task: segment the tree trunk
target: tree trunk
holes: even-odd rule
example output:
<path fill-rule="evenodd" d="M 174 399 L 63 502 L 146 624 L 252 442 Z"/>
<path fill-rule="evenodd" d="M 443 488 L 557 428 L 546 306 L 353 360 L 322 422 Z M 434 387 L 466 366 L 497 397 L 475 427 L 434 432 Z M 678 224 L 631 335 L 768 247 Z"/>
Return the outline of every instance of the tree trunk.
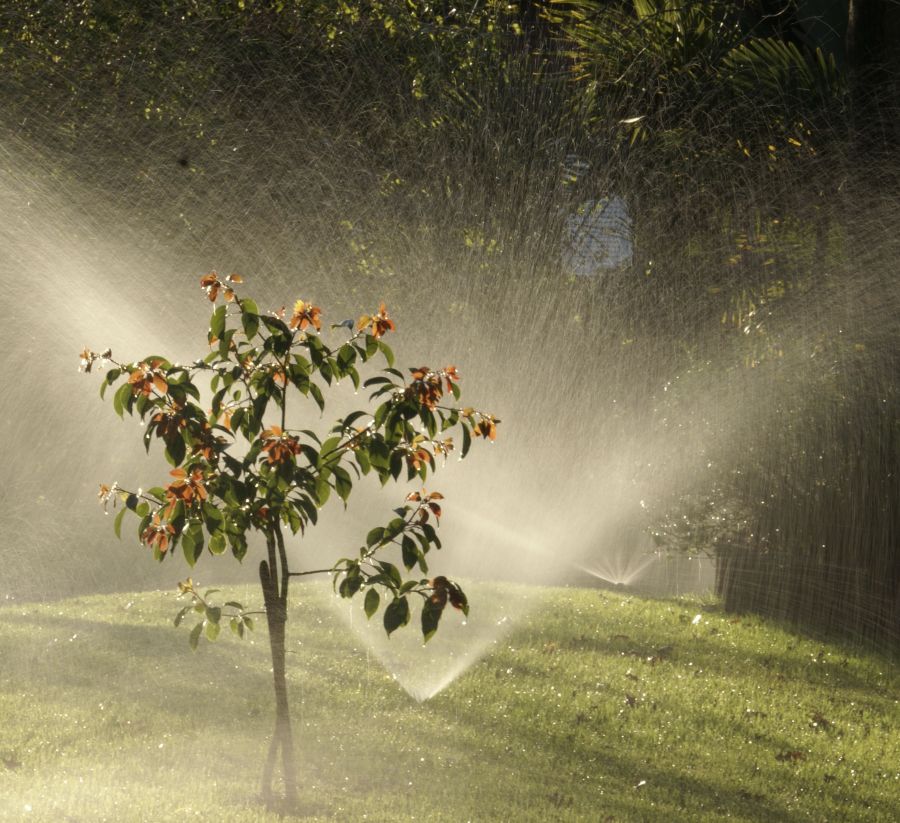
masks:
<path fill-rule="evenodd" d="M 288 808 L 297 804 L 297 789 L 292 730 L 286 680 L 285 642 L 287 615 L 287 600 L 289 577 L 283 540 L 278 522 L 274 517 L 266 534 L 268 554 L 268 560 L 261 561 L 259 571 L 264 598 L 270 643 L 275 699 L 275 725 L 263 773 L 261 790 L 264 801 L 271 807 L 275 802 L 276 797 L 273 787 L 274 767 L 280 749 L 282 763 L 283 801 Z"/>
<path fill-rule="evenodd" d="M 896 46 L 897 38 L 900 33 L 900 7 L 888 0 L 849 0 L 845 48 L 851 85 L 851 105 L 857 137 L 856 152 L 894 151 L 898 135 L 896 107 L 900 101 L 900 60 Z"/>

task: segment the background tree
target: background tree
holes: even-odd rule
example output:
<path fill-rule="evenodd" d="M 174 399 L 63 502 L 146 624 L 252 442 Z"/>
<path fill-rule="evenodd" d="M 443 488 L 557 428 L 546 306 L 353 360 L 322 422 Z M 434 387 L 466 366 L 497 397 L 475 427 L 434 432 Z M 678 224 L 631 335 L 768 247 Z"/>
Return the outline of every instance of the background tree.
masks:
<path fill-rule="evenodd" d="M 292 730 L 285 674 L 285 641 L 290 577 L 329 570 L 340 596 L 350 598 L 363 591 L 366 616 L 375 614 L 386 597 L 382 622 L 388 634 L 410 622 L 410 597 L 421 599 L 421 630 L 426 641 L 434 634 L 447 603 L 467 614 L 469 605 L 460 586 L 441 575 L 428 579 L 427 553 L 441 545 L 435 529 L 442 512 L 438 491 L 412 491 L 387 523 L 370 530 L 360 548 L 325 570 L 298 570 L 290 568 L 284 530 L 303 536 L 317 522 L 319 509 L 335 496 L 346 505 L 356 478 L 372 473 L 383 485 L 390 480 L 424 480 L 455 447 L 451 433 L 461 435 L 460 457 L 466 457 L 474 435 L 494 440 L 498 420 L 484 412 L 457 406 L 459 374 L 454 366 L 410 368 L 407 375 L 393 367 L 393 354 L 382 338 L 396 327 L 382 303 L 378 311 L 331 327 L 347 339 L 331 347 L 323 340 L 321 308 L 298 299 L 291 312 L 261 313 L 253 300 L 236 293 L 243 280 L 237 274 L 221 278 L 213 272 L 200 279 L 208 300 L 219 304 L 211 316 L 208 339 L 212 352 L 186 366 L 155 355 L 132 362 L 117 362 L 110 352 L 82 352 L 82 369 L 90 372 L 96 363 L 109 364 L 100 393 L 120 382 L 111 400 L 118 415 L 137 415 L 145 422 L 144 445 L 160 440 L 172 469 L 168 484 L 133 492 L 114 484 L 100 486 L 103 504 L 125 503 L 114 522 L 118 535 L 128 510 L 139 516 L 138 537 L 160 562 L 179 546 L 192 567 L 206 549 L 215 556 L 230 551 L 240 562 L 248 552 L 248 534 L 258 532 L 266 543 L 259 573 L 272 657 L 276 721 L 262 776 L 262 796 L 272 804 L 274 767 L 280 751 L 285 803 L 294 804 L 297 796 Z M 214 641 L 225 622 L 238 637 L 253 627 L 253 612 L 234 600 L 220 605 L 211 599 L 217 590 L 200 591 L 190 578 L 178 586 L 192 601 L 174 618 L 177 627 L 192 610 L 198 618 L 189 635 L 195 649 L 202 635 Z M 355 410 L 336 422 L 323 438 L 310 428 L 294 428 L 298 402 L 325 410 L 324 390 L 344 379 L 372 390 L 373 410 Z M 380 354 L 388 365 L 363 382 L 358 368 Z M 203 406 L 197 379 L 209 376 L 210 408 Z M 405 579 L 401 568 L 420 575 Z"/>

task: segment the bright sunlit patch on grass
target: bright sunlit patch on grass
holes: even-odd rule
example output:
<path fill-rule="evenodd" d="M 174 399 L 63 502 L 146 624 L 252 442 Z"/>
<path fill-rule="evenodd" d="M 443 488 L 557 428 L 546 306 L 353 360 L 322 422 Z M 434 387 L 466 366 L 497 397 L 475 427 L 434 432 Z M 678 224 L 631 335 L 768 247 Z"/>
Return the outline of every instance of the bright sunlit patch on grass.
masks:
<path fill-rule="evenodd" d="M 479 661 L 459 673 L 448 663 L 411 701 L 389 670 L 327 605 L 330 585 L 298 585 L 289 626 L 289 678 L 296 723 L 302 814 L 306 820 L 603 820 L 697 821 L 790 819 L 892 821 L 900 793 L 900 716 L 897 669 L 889 660 L 843 646 L 799 637 L 758 618 L 725 615 L 711 599 L 650 600 L 606 590 L 536 589 L 507 632 L 498 634 Z M 152 592 L 44 604 L 9 604 L 0 609 L 0 717 L 0 820 L 225 821 L 260 823 L 279 819 L 260 810 L 256 794 L 273 711 L 267 642 L 262 626 L 244 643 L 231 638 L 190 651 L 185 632 L 171 627 L 175 594 Z M 472 614 L 493 615 L 490 603 L 514 604 L 529 587 L 484 585 L 471 588 Z M 411 626 L 389 640 L 400 660 L 399 639 L 422 645 Z"/>

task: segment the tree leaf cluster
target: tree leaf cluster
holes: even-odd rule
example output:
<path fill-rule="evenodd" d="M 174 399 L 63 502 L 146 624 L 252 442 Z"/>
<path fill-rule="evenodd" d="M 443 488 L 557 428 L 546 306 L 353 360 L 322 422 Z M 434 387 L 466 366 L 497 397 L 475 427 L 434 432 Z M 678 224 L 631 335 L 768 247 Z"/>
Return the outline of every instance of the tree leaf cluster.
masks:
<path fill-rule="evenodd" d="M 254 300 L 237 294 L 244 279 L 212 272 L 201 278 L 201 287 L 214 306 L 207 333 L 208 354 L 185 366 L 154 354 L 133 362 L 117 362 L 110 353 L 82 352 L 82 368 L 88 372 L 97 360 L 109 364 L 100 391 L 104 398 L 112 388 L 112 405 L 118 416 L 133 415 L 145 422 L 143 441 L 147 450 L 158 441 L 172 467 L 166 483 L 133 493 L 116 485 L 101 487 L 101 500 L 125 503 L 113 523 L 118 536 L 128 512 L 137 516 L 137 537 L 160 562 L 180 547 L 188 564 L 194 566 L 203 554 L 231 554 L 240 562 L 248 552 L 248 534 L 258 532 L 283 553 L 282 530 L 301 536 L 318 521 L 319 510 L 334 498 L 346 506 L 355 484 L 368 474 L 384 485 L 391 481 L 423 482 L 455 448 L 454 433 L 459 433 L 464 458 L 475 436 L 494 440 L 498 419 L 483 411 L 458 407 L 460 375 L 455 367 L 398 369 L 384 335 L 396 328 L 384 305 L 353 323 L 338 323 L 329 331 L 338 341 L 326 341 L 319 307 L 298 299 L 291 312 L 261 312 Z M 460 588 L 443 577 L 428 579 L 427 553 L 442 546 L 437 533 L 443 495 L 424 490 L 411 492 L 386 524 L 372 528 L 354 555 L 339 559 L 332 568 L 336 590 L 345 598 L 365 590 L 365 611 L 371 618 L 385 599 L 384 627 L 390 633 L 410 620 L 409 596 L 418 594 L 424 603 L 422 627 L 426 640 L 433 634 L 446 602 L 466 613 L 468 604 Z M 325 433 L 288 427 L 290 404 L 313 405 L 317 415 L 325 410 L 326 396 L 342 379 L 369 391 L 369 405 L 337 419 Z M 181 587 L 202 619 L 191 631 L 192 646 L 204 635 L 213 641 L 226 618 L 239 637 L 250 624 L 241 604 L 228 604 L 230 611 L 212 605 L 188 582 Z M 404 570 L 384 557 L 388 548 L 398 550 Z M 378 359 L 383 365 L 365 380 L 360 370 L 371 370 Z M 291 571 L 282 559 L 284 578 L 305 572 Z M 191 611 L 190 605 L 178 614 L 176 625 Z"/>

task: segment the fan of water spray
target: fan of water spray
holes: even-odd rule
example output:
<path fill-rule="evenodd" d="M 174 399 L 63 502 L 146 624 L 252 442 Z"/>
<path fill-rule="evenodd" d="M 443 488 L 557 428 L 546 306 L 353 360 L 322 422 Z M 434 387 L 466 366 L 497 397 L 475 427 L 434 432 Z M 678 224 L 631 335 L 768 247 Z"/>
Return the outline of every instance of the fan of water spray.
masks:
<path fill-rule="evenodd" d="M 427 644 L 423 644 L 420 635 L 414 630 L 387 637 L 378 621 L 367 621 L 362 611 L 337 598 L 332 600 L 333 607 L 374 657 L 412 698 L 421 703 L 434 697 L 498 647 L 528 613 L 541 605 L 541 590 L 530 587 L 504 587 L 502 599 L 497 596 L 496 589 L 489 584 L 464 582 L 468 593 L 479 605 L 467 617 L 452 613 L 444 616 L 440 630 Z"/>

